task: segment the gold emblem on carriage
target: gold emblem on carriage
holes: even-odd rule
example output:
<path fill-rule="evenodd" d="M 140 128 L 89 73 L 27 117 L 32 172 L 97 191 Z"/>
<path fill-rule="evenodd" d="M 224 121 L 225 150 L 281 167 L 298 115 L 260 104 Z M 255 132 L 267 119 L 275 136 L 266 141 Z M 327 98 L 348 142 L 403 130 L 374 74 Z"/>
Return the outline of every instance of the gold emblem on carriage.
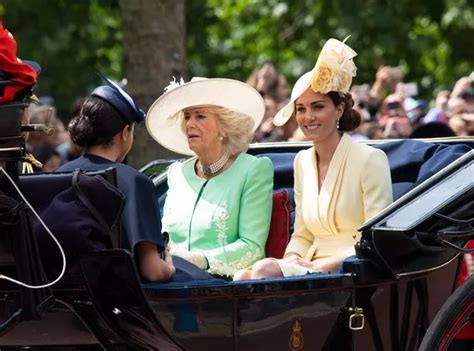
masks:
<path fill-rule="evenodd" d="M 302 328 L 300 322 L 296 319 L 292 327 L 292 332 L 289 339 L 289 346 L 291 351 L 300 351 L 303 349 L 304 341 L 303 335 L 301 331 Z"/>

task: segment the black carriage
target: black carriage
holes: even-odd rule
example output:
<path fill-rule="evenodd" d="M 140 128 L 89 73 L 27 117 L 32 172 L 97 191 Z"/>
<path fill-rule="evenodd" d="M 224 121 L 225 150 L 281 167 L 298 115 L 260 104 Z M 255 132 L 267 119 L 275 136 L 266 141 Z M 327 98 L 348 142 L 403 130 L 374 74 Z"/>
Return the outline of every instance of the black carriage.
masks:
<path fill-rule="evenodd" d="M 108 249 L 83 253 L 60 281 L 51 287 L 36 289 L 20 287 L 6 280 L 0 280 L 0 345 L 2 350 L 27 348 L 42 350 L 66 349 L 149 350 L 256 350 L 382 350 L 451 349 L 472 346 L 474 339 L 456 340 L 457 331 L 473 323 L 474 277 L 456 290 L 465 244 L 474 237 L 474 140 L 457 138 L 431 141 L 398 141 L 373 144 L 387 152 L 391 164 L 395 202 L 361 227 L 362 238 L 356 247 L 357 256 L 345 260 L 337 273 L 308 275 L 298 277 L 232 282 L 220 278 L 166 283 L 141 282 L 131 255 L 118 247 L 117 231 L 112 233 Z M 1 233 L 0 238 L 0 273 L 40 286 L 47 280 L 36 250 L 34 236 L 20 235 L 20 224 L 28 226 L 29 221 L 14 211 L 24 207 L 20 198 L 8 200 L 2 195 L 0 206 Z M 288 211 L 287 221 L 275 214 L 274 220 L 280 226 L 291 226 L 292 198 L 292 161 L 297 151 L 310 146 L 306 144 L 277 143 L 252 146 L 249 153 L 271 157 L 275 167 L 275 191 L 290 194 L 282 204 Z M 58 192 L 69 186 L 73 178 L 71 174 L 19 176 L 18 184 L 31 204 L 41 212 Z M 166 193 L 166 162 L 156 161 L 142 170 L 153 179 L 160 203 Z M 21 146 L 11 146 L 12 138 L 2 139 L 0 153 L 6 169 L 21 158 Z M 15 193 L 2 174 L 2 190 Z M 101 173 L 113 183 L 113 169 Z M 278 235 L 272 232 L 269 240 Z"/>

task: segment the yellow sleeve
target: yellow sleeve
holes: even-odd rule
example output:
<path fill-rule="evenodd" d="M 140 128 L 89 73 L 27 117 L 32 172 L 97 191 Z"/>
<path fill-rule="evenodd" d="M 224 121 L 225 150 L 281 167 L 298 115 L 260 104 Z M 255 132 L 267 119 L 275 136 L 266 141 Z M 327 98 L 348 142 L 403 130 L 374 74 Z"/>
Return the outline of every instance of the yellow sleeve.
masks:
<path fill-rule="evenodd" d="M 389 163 L 386 154 L 382 151 L 374 148 L 374 152 L 367 158 L 365 166 L 363 167 L 362 184 L 364 207 L 364 216 L 366 221 L 378 213 L 393 201 L 392 194 L 392 187 Z"/>
<path fill-rule="evenodd" d="M 294 231 L 291 237 L 291 239 L 286 249 L 285 254 L 290 253 L 296 253 L 305 258 L 307 252 L 314 242 L 314 236 L 307 228 L 303 217 L 301 199 L 302 190 L 301 187 L 301 182 L 303 175 L 303 168 L 300 159 L 300 153 L 298 153 L 295 158 L 294 165 L 294 189 L 295 211 L 295 216 Z"/>

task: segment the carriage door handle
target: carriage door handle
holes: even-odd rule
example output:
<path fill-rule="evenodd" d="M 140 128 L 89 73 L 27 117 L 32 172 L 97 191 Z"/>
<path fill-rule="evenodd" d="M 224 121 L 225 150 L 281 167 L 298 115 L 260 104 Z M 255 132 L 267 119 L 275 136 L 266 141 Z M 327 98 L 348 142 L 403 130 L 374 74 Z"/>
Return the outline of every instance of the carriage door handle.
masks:
<path fill-rule="evenodd" d="M 365 317 L 363 313 L 363 309 L 358 307 L 349 307 L 348 311 L 352 313 L 351 314 L 349 318 L 349 329 L 353 330 L 354 331 L 361 330 L 364 328 L 365 322 Z"/>

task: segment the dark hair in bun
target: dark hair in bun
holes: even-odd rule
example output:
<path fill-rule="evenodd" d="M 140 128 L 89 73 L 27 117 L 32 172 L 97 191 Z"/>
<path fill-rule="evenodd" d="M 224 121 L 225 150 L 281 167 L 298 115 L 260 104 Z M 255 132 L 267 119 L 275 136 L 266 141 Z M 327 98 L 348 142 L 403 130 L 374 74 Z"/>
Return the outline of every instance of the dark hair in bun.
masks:
<path fill-rule="evenodd" d="M 344 110 L 342 115 L 339 121 L 339 130 L 347 132 L 351 131 L 357 128 L 361 123 L 361 117 L 358 111 L 353 108 L 354 102 L 350 93 L 330 92 L 327 95 L 333 102 L 335 106 L 337 106 L 344 102 Z"/>
<path fill-rule="evenodd" d="M 129 124 L 121 116 L 114 107 L 104 100 L 93 96 L 89 96 L 85 100 L 78 114 L 72 118 L 68 126 L 68 131 L 73 142 L 78 145 L 86 148 L 97 145 L 107 145 L 111 144 L 113 137 L 125 127 Z"/>

